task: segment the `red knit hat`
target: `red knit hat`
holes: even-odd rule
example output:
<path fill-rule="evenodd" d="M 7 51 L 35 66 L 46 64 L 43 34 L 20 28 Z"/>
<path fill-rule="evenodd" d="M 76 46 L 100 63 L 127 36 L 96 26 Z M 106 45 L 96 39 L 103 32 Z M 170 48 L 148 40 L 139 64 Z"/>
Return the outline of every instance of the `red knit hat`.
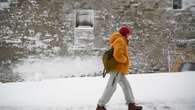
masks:
<path fill-rule="evenodd" d="M 120 34 L 124 35 L 122 36 L 127 36 L 127 34 L 131 34 L 130 35 L 132 34 L 132 29 L 125 25 L 124 25 L 122 26 L 121 26 L 119 30 Z"/>

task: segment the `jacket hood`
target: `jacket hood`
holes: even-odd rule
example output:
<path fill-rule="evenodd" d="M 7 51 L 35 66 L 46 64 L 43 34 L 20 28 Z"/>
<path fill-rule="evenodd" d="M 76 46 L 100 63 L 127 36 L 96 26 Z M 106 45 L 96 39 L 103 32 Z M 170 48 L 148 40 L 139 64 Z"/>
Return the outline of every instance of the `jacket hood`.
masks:
<path fill-rule="evenodd" d="M 118 38 L 122 37 L 122 35 L 118 32 L 113 32 L 109 41 L 110 45 L 111 44 Z"/>

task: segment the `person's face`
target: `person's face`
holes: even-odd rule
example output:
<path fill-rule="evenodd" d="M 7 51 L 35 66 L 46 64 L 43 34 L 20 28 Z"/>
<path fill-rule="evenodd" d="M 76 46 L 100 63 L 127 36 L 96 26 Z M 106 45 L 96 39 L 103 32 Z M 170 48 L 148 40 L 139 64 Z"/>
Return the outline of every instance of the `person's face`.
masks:
<path fill-rule="evenodd" d="M 127 36 L 127 40 L 130 40 L 132 36 L 133 35 L 129 34 Z"/>

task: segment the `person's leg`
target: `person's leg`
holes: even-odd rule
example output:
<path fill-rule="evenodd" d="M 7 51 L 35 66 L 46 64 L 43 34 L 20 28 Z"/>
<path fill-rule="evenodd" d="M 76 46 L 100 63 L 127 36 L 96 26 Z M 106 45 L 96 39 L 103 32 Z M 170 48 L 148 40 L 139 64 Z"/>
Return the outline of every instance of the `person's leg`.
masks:
<path fill-rule="evenodd" d="M 108 103 L 116 89 L 117 84 L 116 81 L 113 83 L 114 78 L 116 78 L 117 74 L 118 73 L 111 73 L 109 79 L 107 83 L 107 85 L 105 89 L 101 98 L 99 99 L 98 104 L 100 106 L 104 106 Z"/>
<path fill-rule="evenodd" d="M 133 92 L 128 80 L 125 75 L 121 74 L 119 74 L 118 81 L 118 82 L 120 85 L 123 91 L 125 99 L 127 104 L 131 103 L 135 103 L 135 98 L 134 100 Z"/>
<path fill-rule="evenodd" d="M 143 107 L 141 106 L 137 106 L 135 103 L 135 101 L 131 87 L 128 80 L 125 75 L 120 74 L 118 78 L 117 76 L 118 80 L 118 82 L 120 85 L 123 91 L 125 98 L 126 102 L 128 105 L 128 110 L 142 110 Z"/>

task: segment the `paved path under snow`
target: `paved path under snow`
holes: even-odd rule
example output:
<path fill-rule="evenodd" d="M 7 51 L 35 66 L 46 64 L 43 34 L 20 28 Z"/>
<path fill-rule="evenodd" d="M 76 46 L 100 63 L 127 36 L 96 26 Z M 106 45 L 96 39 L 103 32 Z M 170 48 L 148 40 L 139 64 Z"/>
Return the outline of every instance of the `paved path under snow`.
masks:
<path fill-rule="evenodd" d="M 96 104 L 104 89 L 107 81 L 108 77 L 104 78 L 100 77 L 82 77 L 78 78 L 56 79 L 49 80 L 45 80 L 36 82 L 28 82 L 10 83 L 0 84 L 0 110 L 95 110 Z M 195 72 L 184 72 L 182 73 L 168 73 L 150 74 L 128 75 L 128 78 L 131 84 L 137 102 L 144 106 L 144 110 L 194 110 L 195 106 L 195 88 L 194 84 L 195 76 Z M 118 87 L 115 93 L 110 102 L 107 106 L 108 110 L 127 110 L 127 106 L 125 104 L 122 91 L 120 87 Z"/>

